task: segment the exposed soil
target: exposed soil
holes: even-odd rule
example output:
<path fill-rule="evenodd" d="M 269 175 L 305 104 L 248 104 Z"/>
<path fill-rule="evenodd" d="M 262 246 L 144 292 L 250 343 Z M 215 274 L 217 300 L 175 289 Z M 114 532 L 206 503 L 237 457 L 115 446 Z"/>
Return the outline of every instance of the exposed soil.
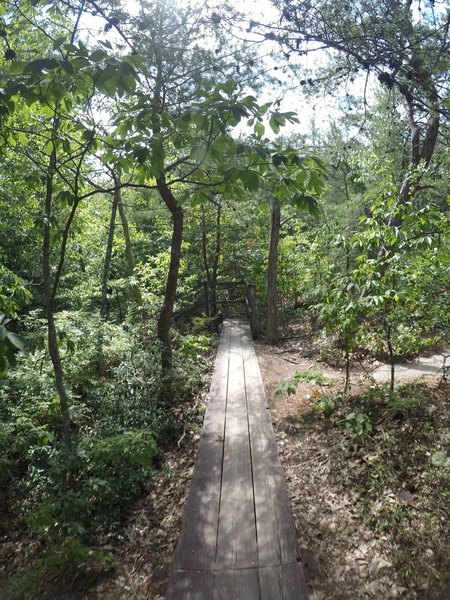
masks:
<path fill-rule="evenodd" d="M 343 369 L 322 362 L 309 330 L 298 330 L 295 340 L 286 340 L 274 349 L 261 344 L 256 347 L 268 399 L 272 414 L 287 486 L 304 560 L 311 600 L 351 600 L 359 598 L 387 599 L 393 598 L 437 600 L 450 598 L 450 540 L 448 527 L 450 486 L 449 468 L 430 466 L 430 455 L 450 438 L 449 386 L 436 377 L 420 387 L 405 390 L 401 414 L 387 413 L 385 404 L 375 404 L 370 413 L 373 430 L 366 438 L 356 436 L 342 425 L 350 411 L 369 410 L 358 404 L 359 394 L 373 383 L 368 375 L 374 365 L 362 364 L 351 372 L 352 392 L 331 408 L 327 403 L 344 385 Z M 326 379 L 326 386 L 312 381 L 300 381 L 295 394 L 275 395 L 281 380 L 292 377 L 298 370 L 307 373 L 320 371 Z M 320 402 L 325 413 L 330 410 L 330 417 L 317 412 Z M 378 401 L 383 398 L 383 391 L 375 393 Z M 418 394 L 417 404 L 409 400 Z M 421 374 L 410 372 L 409 378 Z M 407 465 L 410 454 L 415 457 Z"/>
<path fill-rule="evenodd" d="M 431 465 L 432 451 L 441 449 L 441 458 L 450 451 L 450 412 L 448 383 L 433 381 L 405 395 L 405 405 L 387 421 L 385 406 L 378 395 L 370 410 L 359 404 L 358 394 L 371 384 L 366 375 L 371 365 L 361 364 L 352 373 L 352 394 L 331 407 L 329 415 L 317 413 L 317 405 L 332 396 L 343 386 L 344 372 L 337 359 L 332 365 L 321 362 L 320 344 L 315 344 L 311 329 L 306 325 L 295 330 L 295 336 L 272 349 L 259 342 L 256 347 L 273 420 L 304 561 L 311 600 L 338 600 L 371 599 L 443 600 L 450 597 L 448 505 L 450 496 L 449 467 Z M 67 591 L 49 590 L 48 600 L 163 600 L 194 464 L 204 400 L 199 403 L 197 420 L 187 428 L 182 440 L 168 455 L 163 471 L 156 477 L 153 492 L 138 503 L 128 516 L 120 539 L 114 548 L 115 568 L 108 569 L 94 564 L 67 582 Z M 374 429 L 366 439 L 341 426 L 350 411 L 367 411 Z M 295 394 L 274 394 L 281 382 L 298 372 L 321 372 L 323 378 L 320 384 L 313 380 L 301 380 Z"/>

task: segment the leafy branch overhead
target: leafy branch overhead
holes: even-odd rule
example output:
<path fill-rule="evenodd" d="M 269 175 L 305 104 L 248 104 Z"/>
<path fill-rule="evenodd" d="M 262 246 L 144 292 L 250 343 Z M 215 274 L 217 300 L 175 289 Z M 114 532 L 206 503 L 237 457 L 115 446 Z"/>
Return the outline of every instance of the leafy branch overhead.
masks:
<path fill-rule="evenodd" d="M 0 560 L 9 573 L 1 584 L 13 598 L 86 595 L 92 580 L 105 598 L 119 591 L 112 556 L 122 556 L 135 594 L 156 597 L 164 593 L 162 546 L 173 547 L 192 462 L 189 457 L 199 436 L 217 336 L 224 320 L 249 317 L 252 335 L 264 344 L 271 390 L 279 383 L 277 373 L 287 374 L 273 396 L 287 456 L 296 456 L 293 483 L 313 468 L 316 474 L 292 494 L 307 509 L 313 479 L 332 494 L 333 527 L 325 543 L 331 545 L 328 597 L 342 584 L 345 598 L 369 589 L 379 598 L 402 592 L 387 583 L 397 567 L 398 581 L 415 596 L 442 597 L 448 562 L 442 542 L 449 454 L 446 408 L 450 332 L 449 131 L 449 62 L 450 20 L 444 3 L 409 1 L 277 0 L 267 4 L 242 3 L 153 0 L 3 0 L 0 7 L 0 512 L 8 542 L 0 545 Z M 343 501 L 354 524 L 364 510 L 370 521 L 359 521 L 360 530 L 378 544 L 383 558 L 394 549 L 400 559 L 365 572 L 348 594 L 342 576 L 343 553 L 337 490 L 347 481 L 361 483 L 357 501 L 353 489 Z M 435 383 L 400 387 L 398 362 L 418 357 L 425 349 L 436 353 L 442 367 Z M 149 575 L 135 580 L 136 538 L 145 551 Z M 308 516 L 313 545 L 322 526 L 313 501 Z M 150 500 L 151 524 L 133 519 L 134 507 Z M 391 385 L 379 386 L 374 369 L 379 362 Z M 161 529 L 154 516 L 170 509 L 169 526 Z M 419 560 L 425 574 L 420 581 L 411 565 Z M 128 514 L 131 518 L 129 532 L 138 531 L 137 538 L 122 532 Z M 322 439 L 327 463 L 314 456 Z M 426 536 L 418 526 L 412 537 L 412 523 L 426 523 Z M 312 444 L 294 444 L 299 433 Z"/>

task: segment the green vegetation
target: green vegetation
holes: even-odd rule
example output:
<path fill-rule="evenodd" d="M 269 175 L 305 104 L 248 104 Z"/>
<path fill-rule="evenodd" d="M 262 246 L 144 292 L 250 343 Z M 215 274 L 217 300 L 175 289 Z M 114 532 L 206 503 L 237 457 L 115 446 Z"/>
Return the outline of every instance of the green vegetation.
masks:
<path fill-rule="evenodd" d="M 385 388 L 368 391 L 340 402 L 334 410 L 324 417 L 329 439 L 333 441 L 333 474 L 343 493 L 354 493 L 357 499 L 356 509 L 367 524 L 379 535 L 384 535 L 395 544 L 395 551 L 392 557 L 402 580 L 413 598 L 425 584 L 430 598 L 440 597 L 448 584 L 448 535 L 444 526 L 448 509 L 448 446 L 449 416 L 446 410 L 446 394 L 440 390 L 417 384 L 399 386 L 393 395 Z M 415 565 L 418 556 L 424 556 L 423 569 L 418 570 Z"/>
<path fill-rule="evenodd" d="M 426 398 L 415 388 L 396 389 L 395 364 L 401 358 L 450 341 L 450 288 L 448 14 L 429 3 L 419 10 L 405 2 L 273 2 L 281 17 L 280 29 L 237 12 L 232 6 L 141 1 L 135 12 L 116 0 L 6 0 L 0 4 L 0 507 L 1 534 L 15 531 L 24 549 L 0 589 L 13 598 L 45 597 L 46 584 L 65 572 L 81 572 L 91 560 L 110 564 L 126 511 L 148 491 L 168 449 L 182 439 L 198 395 L 207 387 L 211 358 L 222 316 L 244 311 L 242 281 L 254 283 L 261 328 L 270 344 L 280 340 L 279 319 L 297 323 L 308 319 L 327 341 L 324 347 L 347 371 L 342 397 L 323 393 L 330 381 L 319 371 L 300 372 L 280 386 L 280 393 L 294 394 L 299 384 L 310 383 L 321 388 L 317 411 L 361 448 L 378 443 L 378 392 L 368 392 L 343 414 L 353 361 L 372 355 L 391 364 L 391 384 L 384 401 L 390 418 L 413 413 L 424 437 L 434 428 Z M 340 108 L 331 121 L 300 134 L 301 116 L 280 101 L 262 102 L 271 88 L 281 99 L 289 80 L 305 92 L 299 103 L 309 104 L 315 94 L 325 94 Z M 447 472 L 446 440 L 438 440 L 429 461 L 420 463 L 427 489 Z M 330 51 L 313 72 L 301 61 L 316 43 Z M 387 448 L 401 443 L 401 430 L 394 429 Z M 377 491 L 368 481 L 367 508 Z"/>

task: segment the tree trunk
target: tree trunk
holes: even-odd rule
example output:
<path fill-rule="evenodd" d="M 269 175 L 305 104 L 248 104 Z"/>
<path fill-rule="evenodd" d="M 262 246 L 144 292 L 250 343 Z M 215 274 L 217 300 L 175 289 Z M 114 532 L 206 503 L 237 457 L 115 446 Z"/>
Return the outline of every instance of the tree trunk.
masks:
<path fill-rule="evenodd" d="M 278 305 L 277 282 L 278 258 L 278 249 L 280 233 L 280 204 L 277 198 L 272 198 L 271 205 L 270 228 L 270 241 L 268 263 L 268 289 L 267 312 L 267 323 L 266 342 L 269 344 L 275 344 L 279 341 L 278 320 Z"/>
<path fill-rule="evenodd" d="M 201 206 L 202 218 L 201 222 L 202 228 L 202 255 L 205 273 L 206 275 L 206 281 L 210 281 L 210 273 L 208 257 L 207 249 L 207 245 L 206 222 L 205 209 L 203 205 Z"/>
<path fill-rule="evenodd" d="M 221 206 L 217 205 L 216 222 L 216 232 L 214 253 L 212 265 L 209 265 L 207 249 L 206 223 L 204 207 L 202 205 L 202 250 L 204 266 L 207 280 L 207 291 L 208 295 L 207 300 L 207 312 L 208 316 L 216 316 L 217 312 L 217 287 L 215 284 L 217 280 L 217 275 L 221 249 Z"/>
<path fill-rule="evenodd" d="M 211 311 L 211 288 L 210 281 L 211 277 L 208 258 L 207 245 L 206 223 L 205 210 L 203 204 L 201 208 L 202 216 L 202 254 L 205 273 L 206 277 L 205 290 L 205 310 L 208 317 L 215 314 Z"/>
<path fill-rule="evenodd" d="M 136 263 L 133 251 L 129 229 L 128 221 L 126 216 L 122 198 L 121 188 L 117 187 L 115 194 L 117 197 L 118 208 L 122 226 L 125 244 L 125 248 L 127 267 L 129 276 L 133 277 L 136 265 Z M 143 304 L 142 294 L 139 286 L 137 282 L 133 281 L 131 285 L 131 288 L 134 301 L 139 308 L 141 308 Z M 120 180 L 115 177 L 115 185 L 120 186 Z"/>
<path fill-rule="evenodd" d="M 217 285 L 215 285 L 217 281 L 218 266 L 220 257 L 221 249 L 221 205 L 217 206 L 216 221 L 216 234 L 214 254 L 213 262 L 211 272 L 211 279 L 214 284 L 211 289 L 211 296 L 212 316 L 217 316 Z"/>
<path fill-rule="evenodd" d="M 170 334 L 170 327 L 176 295 L 180 262 L 184 219 L 183 210 L 178 204 L 171 190 L 168 186 L 164 174 L 157 179 L 157 188 L 161 197 L 171 214 L 173 228 L 172 231 L 170 261 L 165 290 L 163 304 L 159 317 L 157 327 L 157 332 L 158 338 L 161 344 L 161 363 L 163 375 L 168 375 L 172 367 L 172 354 Z"/>
<path fill-rule="evenodd" d="M 388 349 L 390 364 L 390 397 L 392 397 L 394 392 L 395 380 L 395 360 L 393 347 L 392 342 L 392 330 L 391 325 L 388 324 L 386 327 L 386 337 Z"/>
<path fill-rule="evenodd" d="M 118 202 L 118 198 L 117 193 L 114 193 L 109 226 L 107 242 L 105 253 L 101 293 L 101 308 L 100 313 L 102 317 L 106 318 L 109 312 L 108 291 L 108 285 L 110 273 L 113 243 Z"/>
<path fill-rule="evenodd" d="M 43 280 L 45 300 L 45 307 L 47 322 L 47 331 L 49 352 L 53 367 L 57 391 L 59 395 L 63 429 L 63 440 L 67 451 L 71 452 L 73 448 L 71 425 L 68 396 L 65 387 L 60 353 L 58 343 L 56 327 L 54 316 L 54 290 L 51 279 L 51 231 L 53 188 L 53 176 L 56 166 L 56 153 L 53 149 L 50 158 L 46 180 L 44 225 L 42 253 L 43 251 Z"/>

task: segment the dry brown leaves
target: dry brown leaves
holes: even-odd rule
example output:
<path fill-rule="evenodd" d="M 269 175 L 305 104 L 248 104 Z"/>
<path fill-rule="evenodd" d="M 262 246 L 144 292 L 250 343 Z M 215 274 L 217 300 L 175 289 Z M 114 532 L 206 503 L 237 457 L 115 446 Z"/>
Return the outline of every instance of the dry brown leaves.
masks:
<path fill-rule="evenodd" d="M 377 460 L 376 456 L 361 457 L 350 448 L 342 448 L 332 430 L 326 430 L 311 418 L 313 404 L 318 388 L 305 382 L 301 383 L 295 396 L 275 396 L 274 391 L 282 379 L 292 376 L 296 370 L 306 370 L 314 364 L 314 357 L 307 361 L 289 345 L 291 361 L 285 361 L 286 352 L 274 351 L 261 345 L 256 347 L 273 419 L 282 463 L 303 557 L 311 600 L 395 599 L 422 600 L 433 598 L 448 598 L 445 592 L 430 593 L 425 578 L 421 588 L 413 589 L 405 584 L 397 561 L 405 550 L 398 539 L 386 533 L 375 532 L 362 516 L 359 503 L 364 500 L 364 492 L 340 484 L 340 478 L 350 469 L 354 477 L 371 467 L 371 460 Z M 403 489 L 386 491 L 387 495 L 382 502 L 398 506 L 414 503 L 413 494 Z M 326 377 L 337 383 L 342 379 L 342 370 L 317 365 Z M 429 549 L 426 559 L 431 560 L 433 551 Z M 342 460 L 336 460 L 336 453 L 340 453 Z M 337 464 L 343 469 L 342 473 L 337 470 Z M 355 381 L 361 373 L 354 373 Z M 412 553 L 412 549 L 406 548 L 406 552 Z"/>
<path fill-rule="evenodd" d="M 122 540 L 115 550 L 115 569 L 88 591 L 76 596 L 77 600 L 157 600 L 162 599 L 167 586 L 168 578 L 181 526 L 184 506 L 187 496 L 194 466 L 194 461 L 199 435 L 196 426 L 186 431 L 181 445 L 166 454 L 164 467 L 159 475 L 155 478 L 152 492 L 145 498 L 139 501 L 127 518 Z"/>

